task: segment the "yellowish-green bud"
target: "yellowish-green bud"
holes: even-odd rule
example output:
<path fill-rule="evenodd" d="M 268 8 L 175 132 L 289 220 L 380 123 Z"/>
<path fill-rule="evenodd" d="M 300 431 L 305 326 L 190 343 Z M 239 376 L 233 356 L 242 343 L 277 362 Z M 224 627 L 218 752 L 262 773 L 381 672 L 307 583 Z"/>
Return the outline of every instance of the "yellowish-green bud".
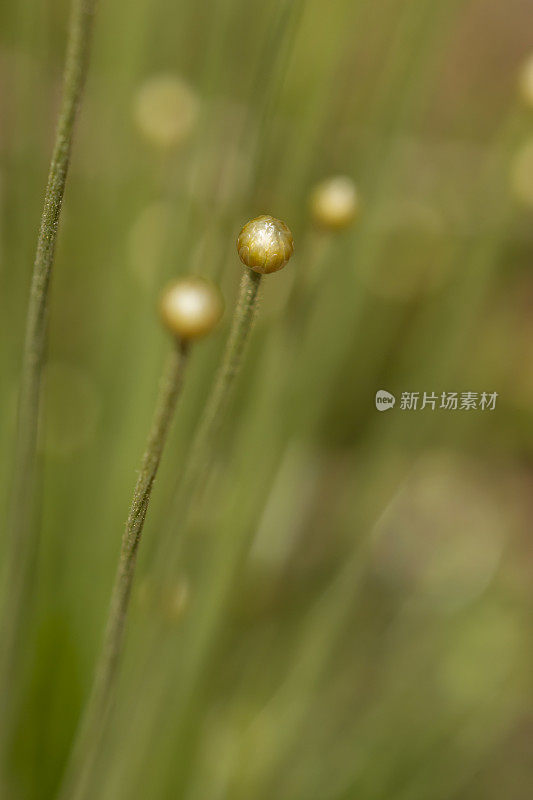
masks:
<path fill-rule="evenodd" d="M 294 251 L 294 243 L 292 233 L 285 223 L 269 215 L 262 215 L 250 221 L 242 228 L 237 241 L 237 248 L 241 261 L 248 267 L 260 274 L 266 274 L 274 272 L 284 267 L 291 257 Z"/>
<path fill-rule="evenodd" d="M 221 294 L 217 287 L 208 280 L 200 277 L 192 276 L 172 282 L 164 291 L 161 298 L 160 307 L 161 317 L 166 328 L 175 336 L 184 340 L 193 340 L 201 338 L 209 334 L 218 323 L 223 315 L 224 305 Z"/>
<path fill-rule="evenodd" d="M 145 81 L 138 90 L 134 106 L 134 115 L 139 131 L 148 141 L 157 147 L 164 148 L 170 148 L 178 146 L 188 138 L 195 124 L 198 114 L 198 101 L 192 89 L 180 77 L 170 74 L 161 74 L 153 77 Z"/>
<path fill-rule="evenodd" d="M 312 218 L 317 227 L 331 231 L 340 231 L 350 226 L 354 221 L 360 210 L 360 201 L 355 184 L 351 178 L 344 176 L 337 176 L 326 180 L 318 184 L 311 193 L 310 204 Z"/>

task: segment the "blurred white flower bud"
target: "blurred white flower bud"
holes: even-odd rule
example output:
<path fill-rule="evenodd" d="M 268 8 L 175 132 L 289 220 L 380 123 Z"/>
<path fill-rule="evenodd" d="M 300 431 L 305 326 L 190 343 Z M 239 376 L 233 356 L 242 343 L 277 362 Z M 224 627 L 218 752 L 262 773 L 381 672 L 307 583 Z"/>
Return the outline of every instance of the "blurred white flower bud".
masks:
<path fill-rule="evenodd" d="M 139 130 L 144 137 L 156 147 L 167 148 L 177 147 L 189 137 L 195 125 L 198 115 L 198 100 L 192 88 L 183 80 L 177 76 L 169 74 L 161 74 L 146 80 L 139 88 L 134 103 L 134 115 Z"/>
<path fill-rule="evenodd" d="M 326 180 L 317 185 L 312 192 L 310 201 L 311 213 L 313 220 L 318 227 L 332 231 L 340 231 L 350 226 L 357 216 L 360 210 L 360 201 L 355 184 L 351 178 L 344 176 L 338 176 Z"/>

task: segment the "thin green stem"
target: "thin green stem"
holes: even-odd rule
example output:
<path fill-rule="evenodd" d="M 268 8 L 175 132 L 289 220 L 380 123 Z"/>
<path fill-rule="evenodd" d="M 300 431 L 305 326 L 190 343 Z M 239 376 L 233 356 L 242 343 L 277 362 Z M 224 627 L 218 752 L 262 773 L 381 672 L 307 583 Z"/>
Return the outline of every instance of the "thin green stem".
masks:
<path fill-rule="evenodd" d="M 96 669 L 93 685 L 82 721 L 72 751 L 62 788 L 59 795 L 62 800 L 72 800 L 84 797 L 91 775 L 113 699 L 124 638 L 125 628 L 138 551 L 153 486 L 182 385 L 184 369 L 188 350 L 186 343 L 177 343 L 170 354 L 162 379 L 156 408 L 123 536 L 118 567 L 113 588 L 107 624 L 102 649 Z"/>
<path fill-rule="evenodd" d="M 189 452 L 186 470 L 179 480 L 169 524 L 159 541 L 156 556 L 156 571 L 163 570 L 165 574 L 172 573 L 184 542 L 184 537 L 180 537 L 179 546 L 168 547 L 175 537 L 176 526 L 186 520 L 191 509 L 209 474 L 216 438 L 224 420 L 224 413 L 231 395 L 231 391 L 242 364 L 246 347 L 252 328 L 257 308 L 261 275 L 245 267 L 243 271 L 237 303 L 226 347 L 210 394 L 208 398 Z"/>
<path fill-rule="evenodd" d="M 47 337 L 49 292 L 60 216 L 70 159 L 75 126 L 87 73 L 94 20 L 95 0 L 74 0 L 69 27 L 62 100 L 49 172 L 33 271 L 27 317 L 18 408 L 18 422 L 7 533 L 7 571 L 2 623 L 2 655 L 0 667 L 1 721 L 0 744 L 2 763 L 14 704 L 13 679 L 17 672 L 17 656 L 24 633 L 31 583 L 32 566 L 37 553 L 38 537 L 33 521 L 36 474 L 36 453 L 41 391 L 41 382 Z"/>
<path fill-rule="evenodd" d="M 209 397 L 194 440 L 191 449 L 188 465 L 183 484 L 184 493 L 194 492 L 200 482 L 201 477 L 208 465 L 212 444 L 223 421 L 225 409 L 231 395 L 231 390 L 242 364 L 245 350 L 251 331 L 257 307 L 259 289 L 262 276 L 252 270 L 244 267 L 237 304 L 227 344 L 210 397 Z"/>

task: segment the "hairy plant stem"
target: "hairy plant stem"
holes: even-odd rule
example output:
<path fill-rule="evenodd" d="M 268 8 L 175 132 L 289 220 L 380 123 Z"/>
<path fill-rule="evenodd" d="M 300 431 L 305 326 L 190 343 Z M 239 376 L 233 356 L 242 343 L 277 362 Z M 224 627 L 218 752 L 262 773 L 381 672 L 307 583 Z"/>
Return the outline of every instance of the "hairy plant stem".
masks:
<path fill-rule="evenodd" d="M 7 527 L 7 569 L 1 628 L 0 689 L 0 766 L 2 777 L 14 701 L 13 681 L 18 669 L 19 646 L 24 637 L 31 584 L 31 574 L 38 547 L 37 529 L 33 523 L 36 477 L 36 458 L 42 374 L 47 338 L 48 299 L 60 216 L 68 170 L 76 120 L 85 83 L 91 44 L 96 0 L 74 0 L 69 25 L 62 100 L 46 189 L 28 305 L 18 408 L 18 418 L 9 513 Z"/>
<path fill-rule="evenodd" d="M 138 551 L 153 485 L 168 435 L 182 383 L 188 348 L 185 342 L 177 342 L 170 355 L 162 377 L 156 409 L 143 458 L 122 540 L 119 562 L 113 588 L 103 645 L 96 669 L 93 685 L 73 748 L 59 797 L 63 800 L 84 798 L 112 703 L 123 644 L 125 628 Z"/>
<path fill-rule="evenodd" d="M 187 469 L 185 473 L 180 496 L 192 496 L 198 488 L 209 465 L 212 446 L 224 417 L 224 412 L 230 397 L 232 387 L 241 367 L 245 350 L 251 331 L 257 307 L 259 289 L 262 276 L 245 266 L 240 285 L 239 295 L 225 351 L 210 395 L 208 399 L 191 448 Z"/>
<path fill-rule="evenodd" d="M 224 420 L 224 413 L 229 400 L 234 382 L 240 370 L 256 312 L 262 276 L 245 266 L 242 276 L 237 303 L 224 353 L 190 448 L 184 473 L 179 477 L 169 523 L 159 538 L 153 570 L 168 577 L 173 575 L 186 538 L 182 535 L 176 543 L 176 527 L 186 529 L 190 513 L 194 507 L 209 475 L 213 457 L 216 438 Z"/>

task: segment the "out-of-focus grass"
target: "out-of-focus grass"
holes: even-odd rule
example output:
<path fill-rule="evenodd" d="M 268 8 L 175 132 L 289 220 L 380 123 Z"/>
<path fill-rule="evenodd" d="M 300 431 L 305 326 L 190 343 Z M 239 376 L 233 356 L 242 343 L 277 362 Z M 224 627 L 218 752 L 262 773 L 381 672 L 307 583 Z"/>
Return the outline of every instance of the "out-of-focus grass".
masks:
<path fill-rule="evenodd" d="M 219 279 L 231 311 L 240 272 L 233 241 L 245 219 L 267 211 L 286 220 L 295 235 L 297 251 L 288 269 L 265 280 L 260 317 L 224 430 L 207 496 L 183 531 L 174 498 L 177 479 L 224 343 L 230 314 L 217 337 L 197 347 L 176 425 L 157 483 L 141 555 L 117 704 L 90 795 L 99 798 L 282 798 L 313 800 L 530 797 L 533 779 L 525 742 L 530 738 L 532 642 L 528 622 L 532 598 L 529 547 L 533 383 L 531 377 L 531 209 L 512 196 L 513 154 L 533 135 L 533 115 L 519 103 L 518 69 L 531 48 L 529 3 L 506 0 L 361 0 L 192 3 L 121 2 L 100 4 L 94 58 L 68 189 L 54 282 L 41 451 L 42 546 L 35 574 L 36 606 L 20 681 L 24 699 L 11 749 L 13 798 L 53 798 L 90 682 L 104 622 L 124 519 L 153 404 L 166 342 L 153 312 L 159 290 L 169 278 L 191 271 Z M 6 4 L 0 11 L 0 205 L 1 502 L 7 500 L 16 392 L 27 290 L 58 95 L 68 3 L 45 4 Z M 198 101 L 199 117 L 190 137 L 175 149 L 159 151 L 138 131 L 133 110 L 140 86 L 158 74 L 175 75 L 190 86 Z M 308 193 L 316 181 L 335 173 L 350 173 L 358 183 L 364 208 L 354 230 L 318 242 L 309 222 Z M 498 391 L 495 412 L 375 412 L 373 395 L 382 388 L 394 391 Z M 286 309 L 291 286 L 315 258 L 319 278 L 293 358 L 287 356 Z"/>

